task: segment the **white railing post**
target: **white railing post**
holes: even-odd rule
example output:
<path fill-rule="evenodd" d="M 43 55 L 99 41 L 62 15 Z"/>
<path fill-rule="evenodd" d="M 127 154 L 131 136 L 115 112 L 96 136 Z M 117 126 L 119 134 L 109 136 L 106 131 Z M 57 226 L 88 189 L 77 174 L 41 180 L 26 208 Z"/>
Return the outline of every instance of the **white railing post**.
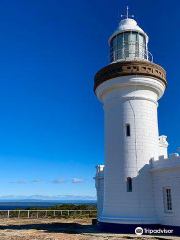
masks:
<path fill-rule="evenodd" d="M 28 219 L 30 216 L 30 211 L 28 209 Z"/>
<path fill-rule="evenodd" d="M 8 219 L 10 216 L 10 211 L 8 209 Z"/>

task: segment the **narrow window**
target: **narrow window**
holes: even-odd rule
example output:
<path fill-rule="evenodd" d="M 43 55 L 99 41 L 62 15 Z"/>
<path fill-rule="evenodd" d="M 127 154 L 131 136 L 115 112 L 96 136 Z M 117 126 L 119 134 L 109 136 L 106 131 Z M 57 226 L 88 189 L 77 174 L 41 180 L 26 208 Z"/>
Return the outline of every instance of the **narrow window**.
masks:
<path fill-rule="evenodd" d="M 130 137 L 130 124 L 126 124 L 126 136 L 129 137 Z"/>
<path fill-rule="evenodd" d="M 128 177 L 127 180 L 127 192 L 132 192 L 132 178 Z"/>
<path fill-rule="evenodd" d="M 172 203 L 171 188 L 169 187 L 165 187 L 163 188 L 164 200 L 164 209 L 166 213 L 171 213 L 172 211 Z"/>

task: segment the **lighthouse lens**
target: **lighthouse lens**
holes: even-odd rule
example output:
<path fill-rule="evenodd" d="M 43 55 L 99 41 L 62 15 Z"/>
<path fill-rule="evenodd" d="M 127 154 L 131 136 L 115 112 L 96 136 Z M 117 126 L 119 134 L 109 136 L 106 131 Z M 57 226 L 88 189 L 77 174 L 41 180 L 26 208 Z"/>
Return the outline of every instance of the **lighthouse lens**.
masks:
<path fill-rule="evenodd" d="M 148 56 L 146 48 L 146 43 L 145 36 L 142 34 L 138 32 L 132 31 L 127 31 L 117 35 L 111 40 L 110 45 L 110 62 L 115 62 L 119 60 L 140 58 L 148 60 Z"/>

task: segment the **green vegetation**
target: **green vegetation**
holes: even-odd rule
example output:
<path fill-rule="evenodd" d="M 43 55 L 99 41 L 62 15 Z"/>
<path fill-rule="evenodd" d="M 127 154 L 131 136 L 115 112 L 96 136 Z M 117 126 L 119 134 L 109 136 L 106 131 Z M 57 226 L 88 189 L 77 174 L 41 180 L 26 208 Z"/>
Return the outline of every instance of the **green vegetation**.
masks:
<path fill-rule="evenodd" d="M 23 211 L 23 209 L 18 209 L 9 212 L 9 217 L 12 218 L 18 218 L 16 217 L 23 218 L 90 218 L 97 218 L 97 214 L 96 212 L 97 208 L 97 204 L 90 205 L 82 204 L 84 205 L 67 204 L 63 204 L 61 205 L 56 205 L 52 207 L 43 208 L 35 207 L 30 207 Z M 0 214 L 0 218 L 7 217 L 7 211 L 1 211 Z M 86 210 L 85 212 L 82 210 Z M 28 210 L 30 211 L 25 211 Z"/>
<path fill-rule="evenodd" d="M 73 204 L 64 204 L 60 205 L 56 205 L 52 207 L 41 208 L 37 207 L 30 207 L 25 210 L 97 210 L 97 204 L 90 205 L 84 204 L 77 205 Z"/>

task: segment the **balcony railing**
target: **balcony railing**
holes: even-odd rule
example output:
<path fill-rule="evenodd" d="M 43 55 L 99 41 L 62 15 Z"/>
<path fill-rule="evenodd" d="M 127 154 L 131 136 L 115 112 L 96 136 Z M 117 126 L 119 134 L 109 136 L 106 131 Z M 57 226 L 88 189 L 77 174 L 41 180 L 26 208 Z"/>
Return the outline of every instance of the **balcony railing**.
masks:
<path fill-rule="evenodd" d="M 148 51 L 146 49 L 145 45 L 141 44 L 137 42 L 125 42 L 123 43 L 123 47 L 122 49 L 118 49 L 118 47 L 116 46 L 112 49 L 110 54 L 107 56 L 105 65 L 106 64 L 107 65 L 111 63 L 114 63 L 118 61 L 135 60 L 141 60 L 153 62 L 153 55 Z"/>

